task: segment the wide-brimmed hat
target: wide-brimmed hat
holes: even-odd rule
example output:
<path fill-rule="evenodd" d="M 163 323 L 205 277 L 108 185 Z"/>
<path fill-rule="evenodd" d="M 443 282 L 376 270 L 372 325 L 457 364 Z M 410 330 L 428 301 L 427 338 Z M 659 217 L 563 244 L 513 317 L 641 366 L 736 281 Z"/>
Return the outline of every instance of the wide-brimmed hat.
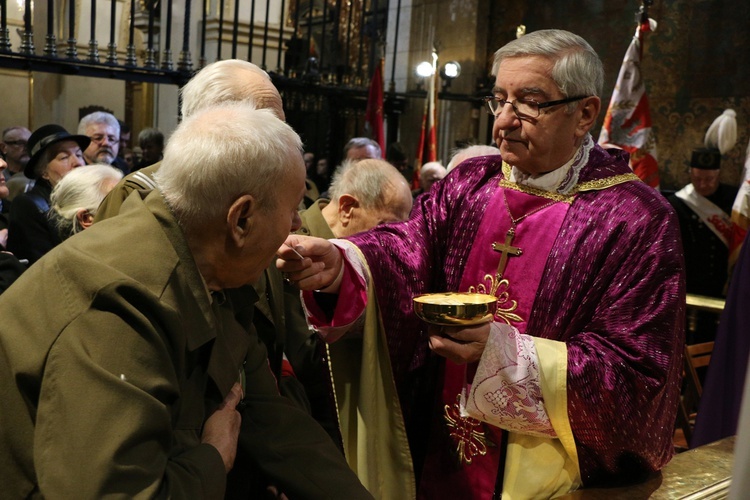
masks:
<path fill-rule="evenodd" d="M 68 140 L 76 142 L 82 151 L 86 149 L 92 140 L 88 137 L 83 135 L 74 135 L 69 133 L 62 126 L 55 124 L 48 124 L 39 128 L 32 133 L 27 144 L 30 159 L 24 169 L 25 176 L 31 179 L 37 178 L 35 171 L 37 162 L 39 161 L 47 147 L 62 141 Z"/>

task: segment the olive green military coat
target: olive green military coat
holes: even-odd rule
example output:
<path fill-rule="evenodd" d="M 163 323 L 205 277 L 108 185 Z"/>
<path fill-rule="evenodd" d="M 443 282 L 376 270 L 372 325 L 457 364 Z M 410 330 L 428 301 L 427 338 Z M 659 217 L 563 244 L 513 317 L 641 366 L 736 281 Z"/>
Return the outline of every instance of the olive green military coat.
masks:
<path fill-rule="evenodd" d="M 124 497 L 221 498 L 225 493 L 226 476 L 220 455 L 214 447 L 199 443 L 203 424 L 238 379 L 245 381 L 245 404 L 238 456 L 245 456 L 285 493 L 306 498 L 367 498 L 367 494 L 319 426 L 278 394 L 263 345 L 252 332 L 252 305 L 256 297 L 250 288 L 209 295 L 181 232 L 158 191 L 143 200 L 136 193 L 123 204 L 122 215 L 97 224 L 55 248 L 31 268 L 0 297 L 0 397 L 0 470 L 3 476 L 2 495 L 11 498 L 39 497 L 96 498 L 114 494 Z"/>

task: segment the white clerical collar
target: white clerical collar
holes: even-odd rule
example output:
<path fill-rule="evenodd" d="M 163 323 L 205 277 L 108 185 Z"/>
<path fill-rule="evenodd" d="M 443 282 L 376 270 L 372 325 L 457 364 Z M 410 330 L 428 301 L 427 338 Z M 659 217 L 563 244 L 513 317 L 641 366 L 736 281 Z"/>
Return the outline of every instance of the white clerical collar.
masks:
<path fill-rule="evenodd" d="M 594 145 L 591 135 L 587 134 L 584 138 L 581 145 L 574 156 L 562 166 L 552 171 L 538 177 L 534 178 L 512 165 L 510 181 L 519 184 L 550 192 L 556 192 L 560 194 L 569 194 L 572 189 L 577 185 L 580 170 L 588 163 L 589 154 Z"/>

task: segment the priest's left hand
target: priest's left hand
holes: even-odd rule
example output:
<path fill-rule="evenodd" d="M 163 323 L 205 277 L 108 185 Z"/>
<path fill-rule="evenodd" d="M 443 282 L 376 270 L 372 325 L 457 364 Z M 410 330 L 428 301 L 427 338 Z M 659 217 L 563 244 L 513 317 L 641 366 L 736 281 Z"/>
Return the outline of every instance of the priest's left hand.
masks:
<path fill-rule="evenodd" d="M 490 323 L 470 327 L 453 327 L 430 325 L 428 329 L 430 349 L 437 354 L 446 358 L 458 364 L 464 364 L 478 361 L 483 353 L 490 331 Z"/>

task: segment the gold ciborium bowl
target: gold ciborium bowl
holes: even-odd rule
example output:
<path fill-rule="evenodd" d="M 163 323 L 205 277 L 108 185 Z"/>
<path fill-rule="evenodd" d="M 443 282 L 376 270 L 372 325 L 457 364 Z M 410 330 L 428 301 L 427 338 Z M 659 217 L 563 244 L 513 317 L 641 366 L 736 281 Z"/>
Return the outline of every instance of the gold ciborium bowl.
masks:
<path fill-rule="evenodd" d="M 497 309 L 497 298 L 491 295 L 475 293 L 447 292 L 443 293 L 431 293 L 413 297 L 413 308 L 418 317 L 427 322 L 433 324 L 447 326 L 468 326 L 491 322 Z"/>

